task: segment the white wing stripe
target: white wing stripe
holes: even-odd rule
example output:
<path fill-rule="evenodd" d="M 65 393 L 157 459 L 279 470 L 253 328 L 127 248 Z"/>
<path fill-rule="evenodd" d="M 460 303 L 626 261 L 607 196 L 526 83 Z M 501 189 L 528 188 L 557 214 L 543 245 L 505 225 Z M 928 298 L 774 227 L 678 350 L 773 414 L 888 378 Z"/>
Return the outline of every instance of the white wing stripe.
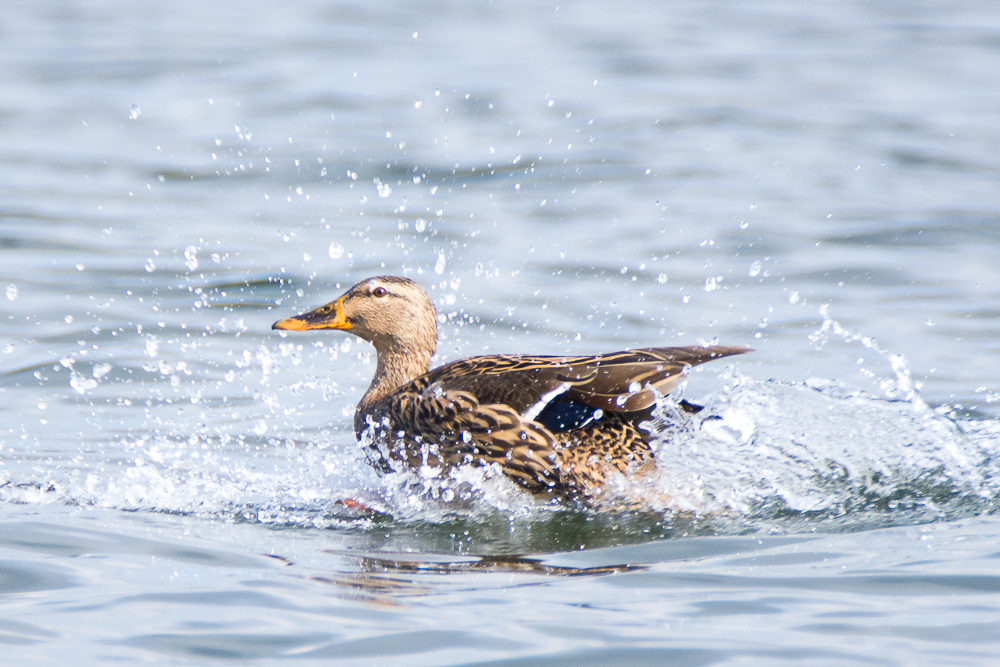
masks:
<path fill-rule="evenodd" d="M 541 396 L 538 401 L 531 405 L 521 415 L 522 420 L 529 421 L 533 421 L 541 412 L 553 399 L 567 391 L 572 385 L 564 382 L 560 384 L 553 389 Z"/>

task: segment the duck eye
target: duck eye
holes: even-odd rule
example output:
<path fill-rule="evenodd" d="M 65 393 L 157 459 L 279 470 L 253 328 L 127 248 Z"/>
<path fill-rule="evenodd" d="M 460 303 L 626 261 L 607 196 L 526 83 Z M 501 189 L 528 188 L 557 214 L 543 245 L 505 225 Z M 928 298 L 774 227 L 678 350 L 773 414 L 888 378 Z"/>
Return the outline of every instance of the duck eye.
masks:
<path fill-rule="evenodd" d="M 376 297 L 383 297 L 387 295 L 388 291 L 383 287 L 379 286 L 372 290 L 372 295 Z"/>

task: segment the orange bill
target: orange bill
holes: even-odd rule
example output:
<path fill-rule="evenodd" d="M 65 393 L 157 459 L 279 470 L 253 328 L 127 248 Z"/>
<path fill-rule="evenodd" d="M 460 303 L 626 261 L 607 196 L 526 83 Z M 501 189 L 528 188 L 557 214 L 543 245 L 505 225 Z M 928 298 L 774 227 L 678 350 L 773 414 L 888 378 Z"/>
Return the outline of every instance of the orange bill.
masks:
<path fill-rule="evenodd" d="M 345 316 L 341 299 L 302 314 L 277 321 L 272 325 L 272 329 L 299 331 L 322 329 L 328 329 L 349 330 L 352 326 Z"/>

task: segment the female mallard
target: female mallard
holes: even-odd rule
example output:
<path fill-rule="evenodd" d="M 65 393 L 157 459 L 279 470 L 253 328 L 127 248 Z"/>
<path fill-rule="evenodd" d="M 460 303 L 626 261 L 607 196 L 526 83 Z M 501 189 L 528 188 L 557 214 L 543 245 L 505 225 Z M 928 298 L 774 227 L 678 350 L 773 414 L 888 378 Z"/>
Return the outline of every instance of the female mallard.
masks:
<path fill-rule="evenodd" d="M 374 380 L 357 407 L 353 424 L 360 440 L 365 430 L 372 429 L 373 444 L 386 444 L 390 457 L 411 466 L 453 466 L 465 463 L 497 464 L 505 475 L 536 495 L 591 495 L 599 492 L 609 472 L 626 470 L 652 459 L 648 432 L 640 424 L 650 418 L 658 394 L 665 394 L 679 385 L 687 368 L 714 359 L 747 352 L 748 348 L 723 346 L 636 349 L 593 356 L 488 355 L 464 359 L 427 371 L 438 342 L 436 308 L 424 290 L 406 277 L 380 276 L 361 281 L 336 300 L 309 312 L 273 323 L 272 329 L 300 331 L 318 329 L 344 330 L 372 343 L 378 355 Z"/>

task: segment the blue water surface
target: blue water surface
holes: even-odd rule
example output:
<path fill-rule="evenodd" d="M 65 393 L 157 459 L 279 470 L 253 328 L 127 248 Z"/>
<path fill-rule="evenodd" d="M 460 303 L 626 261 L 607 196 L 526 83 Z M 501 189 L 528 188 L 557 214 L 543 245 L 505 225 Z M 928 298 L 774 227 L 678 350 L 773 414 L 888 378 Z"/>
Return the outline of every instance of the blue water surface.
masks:
<path fill-rule="evenodd" d="M 18 664 L 264 664 L 292 660 L 339 664 L 470 665 L 991 664 L 1000 648 L 1000 524 L 997 520 L 1000 375 L 1000 19 L 989 1 L 885 3 L 568 2 L 170 3 L 92 2 L 6 2 L 0 21 L 0 632 L 3 660 Z M 487 352 L 590 353 L 643 346 L 715 343 L 753 347 L 754 353 L 696 368 L 681 395 L 706 407 L 698 416 L 679 416 L 668 399 L 655 417 L 657 470 L 643 480 L 615 479 L 608 494 L 629 503 L 588 509 L 538 504 L 505 481 L 468 469 L 446 479 L 373 472 L 354 440 L 352 413 L 375 368 L 370 347 L 341 333 L 278 334 L 271 322 L 324 303 L 364 276 L 406 274 L 428 289 L 440 313 L 439 362 Z"/>

